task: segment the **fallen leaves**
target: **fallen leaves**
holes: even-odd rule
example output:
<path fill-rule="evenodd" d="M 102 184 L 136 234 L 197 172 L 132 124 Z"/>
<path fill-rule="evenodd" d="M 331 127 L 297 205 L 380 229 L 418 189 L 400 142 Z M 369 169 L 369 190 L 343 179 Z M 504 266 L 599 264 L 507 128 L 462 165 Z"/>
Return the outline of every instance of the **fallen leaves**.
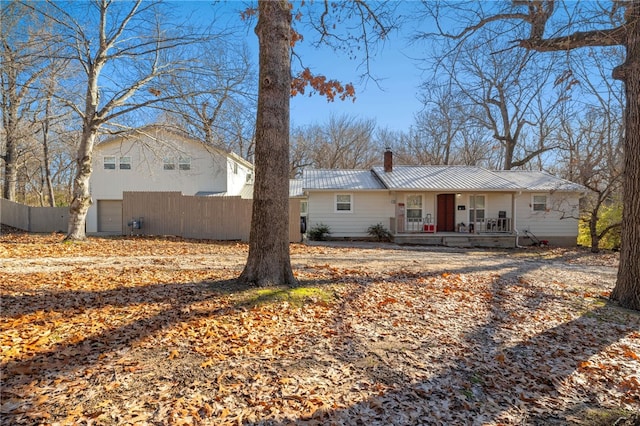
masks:
<path fill-rule="evenodd" d="M 81 244 L 61 244 L 57 236 L 20 236 L 3 245 L 1 283 L 0 350 L 3 382 L 0 414 L 12 424 L 290 424 L 438 424 L 475 423 L 498 424 L 544 423 L 547 417 L 574 418 L 578 407 L 607 407 L 630 412 L 640 409 L 640 315 L 602 303 L 613 283 L 609 275 L 591 276 L 591 272 L 563 269 L 562 252 L 553 252 L 553 263 L 529 256 L 518 264 L 518 252 L 495 256 L 490 253 L 447 253 L 447 268 L 432 260 L 438 253 L 407 250 L 291 245 L 297 276 L 309 289 L 242 289 L 232 283 L 247 254 L 247 245 L 165 239 L 97 239 Z M 570 262 L 580 263 L 574 252 Z"/>

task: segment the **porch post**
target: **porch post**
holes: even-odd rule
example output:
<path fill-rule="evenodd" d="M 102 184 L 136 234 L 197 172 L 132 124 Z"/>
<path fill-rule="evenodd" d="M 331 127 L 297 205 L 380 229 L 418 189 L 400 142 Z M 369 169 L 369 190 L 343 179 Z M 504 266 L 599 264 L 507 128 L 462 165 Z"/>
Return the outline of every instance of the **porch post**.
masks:
<path fill-rule="evenodd" d="M 513 235 L 515 232 L 515 248 L 519 248 L 519 234 L 517 228 L 517 224 L 516 220 L 517 214 L 517 208 L 516 199 L 518 195 L 517 193 L 512 193 L 512 229 L 511 231 Z"/>
<path fill-rule="evenodd" d="M 512 192 L 512 227 L 511 231 L 512 233 L 517 232 L 516 221 L 516 194 Z"/>

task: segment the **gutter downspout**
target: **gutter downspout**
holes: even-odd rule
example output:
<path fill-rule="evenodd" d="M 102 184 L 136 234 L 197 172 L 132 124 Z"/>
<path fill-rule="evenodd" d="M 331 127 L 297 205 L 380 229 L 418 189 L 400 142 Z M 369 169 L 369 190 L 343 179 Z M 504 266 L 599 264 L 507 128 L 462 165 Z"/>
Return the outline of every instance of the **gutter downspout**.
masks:
<path fill-rule="evenodd" d="M 519 232 L 518 232 L 516 219 L 517 207 L 516 201 L 517 196 L 521 195 L 521 191 L 520 191 L 516 194 L 512 194 L 512 200 L 513 228 L 515 232 L 515 247 L 517 248 L 521 248 L 523 247 L 519 245 Z"/>

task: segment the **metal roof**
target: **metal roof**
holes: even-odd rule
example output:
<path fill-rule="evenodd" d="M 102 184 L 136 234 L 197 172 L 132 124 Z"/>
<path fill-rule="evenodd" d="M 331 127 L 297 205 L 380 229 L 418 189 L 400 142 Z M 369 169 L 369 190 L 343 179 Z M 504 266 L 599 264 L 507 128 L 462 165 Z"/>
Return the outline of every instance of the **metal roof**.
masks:
<path fill-rule="evenodd" d="M 199 191 L 194 194 L 194 195 L 200 197 L 221 197 L 226 196 L 229 194 L 225 191 Z"/>
<path fill-rule="evenodd" d="M 253 197 L 254 185 L 250 183 L 246 183 L 243 187 L 239 194 L 242 199 L 253 199 Z"/>
<path fill-rule="evenodd" d="M 290 179 L 289 182 L 289 197 L 295 198 L 296 197 L 301 197 L 304 195 L 303 192 L 303 179 Z"/>
<path fill-rule="evenodd" d="M 544 172 L 534 171 L 493 171 L 474 166 L 394 166 L 392 172 L 384 172 L 384 167 L 376 166 L 372 170 L 318 169 L 304 170 L 301 190 L 378 190 L 382 189 L 397 190 L 455 191 L 558 191 L 583 192 L 588 190 L 581 185 L 554 176 Z M 298 189 L 293 187 L 291 182 L 290 187 L 291 196 L 300 196 Z"/>
<path fill-rule="evenodd" d="M 326 190 L 377 190 L 386 189 L 383 185 L 370 170 L 320 169 L 303 170 L 303 189 Z"/>
<path fill-rule="evenodd" d="M 394 166 L 392 172 L 385 172 L 383 167 L 373 167 L 373 171 L 387 188 L 395 190 L 422 190 L 455 191 L 477 190 L 488 191 L 509 191 L 522 189 L 517 184 L 481 167 L 469 166 Z"/>
<path fill-rule="evenodd" d="M 289 179 L 289 198 L 303 197 L 303 191 L 302 187 L 303 181 L 302 179 Z M 241 198 L 248 199 L 253 199 L 254 184 L 245 184 L 240 194 Z"/>
<path fill-rule="evenodd" d="M 582 192 L 587 191 L 587 188 L 579 184 L 563 179 L 559 178 L 547 173 L 538 171 L 528 171 L 510 170 L 508 171 L 495 171 L 494 173 L 508 180 L 521 187 L 522 190 L 537 191 L 559 191 Z"/>

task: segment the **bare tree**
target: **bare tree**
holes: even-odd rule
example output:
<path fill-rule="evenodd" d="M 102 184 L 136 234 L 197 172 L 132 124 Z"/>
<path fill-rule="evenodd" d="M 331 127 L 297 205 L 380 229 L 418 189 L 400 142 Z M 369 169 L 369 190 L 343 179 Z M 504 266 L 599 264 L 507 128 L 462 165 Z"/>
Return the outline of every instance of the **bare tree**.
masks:
<path fill-rule="evenodd" d="M 467 124 L 462 108 L 462 101 L 459 95 L 452 90 L 450 85 L 432 90 L 426 90 L 426 94 L 423 98 L 426 110 L 416 115 L 415 127 L 418 134 L 422 136 L 423 148 L 418 151 L 416 155 L 421 151 L 430 153 L 431 157 L 430 161 L 422 164 L 441 164 L 446 165 L 455 163 L 455 146 L 463 129 Z"/>
<path fill-rule="evenodd" d="M 55 187 L 53 181 L 51 158 L 56 136 L 55 129 L 59 127 L 60 123 L 71 119 L 71 110 L 56 98 L 56 92 L 60 89 L 60 85 L 63 75 L 70 72 L 68 60 L 56 58 L 56 52 L 49 50 L 46 54 L 50 59 L 50 65 L 44 75 L 40 78 L 39 95 L 35 104 L 33 114 L 33 121 L 37 131 L 37 136 L 41 143 L 41 160 L 40 173 L 42 185 L 42 193 L 46 192 L 46 197 L 42 197 L 48 199 L 48 205 L 52 207 L 56 205 Z M 71 156 L 67 160 L 72 161 Z"/>
<path fill-rule="evenodd" d="M 161 87 L 155 87 L 150 84 L 165 76 L 186 68 L 191 59 L 183 55 L 171 55 L 173 51 L 201 41 L 201 37 L 185 34 L 190 28 L 185 25 L 170 29 L 165 27 L 167 10 L 162 9 L 160 1 L 115 2 L 108 0 L 94 0 L 65 6 L 55 2 L 27 4 L 56 24 L 57 31 L 65 37 L 64 57 L 79 65 L 83 69 L 85 94 L 76 99 L 67 99 L 69 105 L 82 120 L 82 132 L 76 156 L 76 174 L 74 181 L 67 240 L 85 240 L 85 218 L 91 202 L 89 187 L 93 149 L 100 131 L 107 125 L 116 125 L 116 119 L 149 106 L 165 101 L 172 96 L 164 93 Z"/>
<path fill-rule="evenodd" d="M 550 117 L 557 108 L 564 95 L 558 94 L 554 100 L 545 99 L 544 109 L 535 109 L 545 94 L 544 90 L 551 75 L 551 69 L 537 64 L 530 64 L 532 53 L 522 50 L 518 51 L 504 50 L 504 45 L 490 35 L 475 39 L 459 46 L 456 56 L 448 56 L 441 60 L 447 62 L 446 66 L 437 68 L 438 72 L 443 68 L 447 69 L 450 80 L 444 85 L 454 84 L 459 95 L 456 100 L 458 105 L 465 111 L 467 125 L 483 127 L 500 147 L 498 167 L 506 170 L 525 166 L 532 160 L 543 153 L 556 147 L 544 138 L 549 132 L 540 133 L 536 131 L 549 126 Z"/>
<path fill-rule="evenodd" d="M 297 281 L 293 275 L 289 253 L 288 229 L 289 223 L 289 188 L 288 184 L 289 168 L 289 135 L 290 111 L 289 102 L 291 86 L 290 52 L 292 40 L 291 17 L 291 6 L 285 1 L 259 1 L 258 22 L 255 31 L 258 37 L 260 49 L 259 60 L 259 93 L 256 126 L 255 167 L 255 178 L 248 260 L 238 281 L 259 286 L 276 285 L 294 285 Z"/>
<path fill-rule="evenodd" d="M 598 2 L 583 2 L 567 5 L 558 13 L 559 6 L 554 0 L 527 0 L 510 3 L 501 3 L 494 7 L 485 8 L 477 4 L 453 5 L 458 14 L 458 21 L 466 22 L 459 31 L 442 35 L 463 42 L 482 30 L 493 31 L 503 34 L 512 34 L 514 45 L 531 51 L 544 52 L 568 51 L 590 47 L 608 48 L 612 46 L 622 46 L 626 51 L 624 62 L 613 69 L 612 77 L 623 82 L 625 88 L 624 173 L 623 186 L 624 196 L 621 250 L 617 281 L 611 297 L 625 307 L 640 311 L 640 229 L 637 225 L 640 221 L 640 204 L 637 199 L 640 186 L 640 0 L 612 1 L 606 7 Z M 439 22 L 448 5 L 440 2 L 431 9 L 431 13 Z M 528 34 L 520 39 L 516 31 L 520 26 L 528 29 Z M 464 8 L 472 13 L 466 14 Z M 496 24 L 501 25 L 497 31 Z"/>
<path fill-rule="evenodd" d="M 262 286 L 269 285 L 293 285 L 297 282 L 292 273 L 289 251 L 288 234 L 289 217 L 288 210 L 288 200 L 290 164 L 289 159 L 289 130 L 290 115 L 289 98 L 294 91 L 298 93 L 308 85 L 331 99 L 351 93 L 352 88 L 346 88 L 334 81 L 315 77 L 307 70 L 303 71 L 292 86 L 291 73 L 291 48 L 300 37 L 299 33 L 292 31 L 292 5 L 286 0 L 259 0 L 257 11 L 251 10 L 246 13 L 258 13 L 258 22 L 255 30 L 259 40 L 260 49 L 258 106 L 256 124 L 254 197 L 248 259 L 244 269 L 238 280 L 245 284 Z M 365 2 L 357 0 L 352 2 L 326 3 L 320 6 L 320 16 L 314 22 L 321 35 L 320 41 L 327 40 L 331 36 L 333 27 L 328 20 L 339 15 L 361 22 L 352 36 L 348 35 L 339 42 L 343 46 L 351 41 L 355 41 L 347 47 L 355 49 L 370 42 L 374 38 L 387 35 L 387 27 L 382 24 L 381 16 Z"/>
<path fill-rule="evenodd" d="M 3 185 L 3 197 L 10 200 L 15 200 L 19 163 L 21 159 L 21 148 L 34 132 L 30 118 L 30 106 L 34 99 L 33 87 L 49 67 L 49 60 L 41 53 L 54 39 L 48 27 L 28 8 L 16 1 L 3 2 L 0 12 L 0 65 L 1 99 L 0 109 L 4 134 L 4 148 L 1 157 L 4 162 Z"/>
<path fill-rule="evenodd" d="M 562 147 L 560 151 L 560 170 L 568 179 L 580 183 L 591 190 L 582 201 L 582 207 L 585 212 L 584 220 L 589 230 L 591 251 L 598 252 L 600 248 L 600 241 L 612 233 L 619 233 L 622 221 L 616 220 L 603 223 L 603 211 L 610 210 L 613 205 L 621 203 L 623 154 L 622 149 L 624 137 L 623 108 L 624 103 L 623 94 L 619 83 L 605 77 L 606 69 L 621 58 L 622 53 L 618 47 L 605 54 L 592 52 L 587 56 L 592 59 L 587 63 L 584 59 L 574 64 L 567 73 L 579 81 L 580 103 L 571 110 L 566 110 L 557 138 Z M 600 75 L 599 84 L 589 75 L 595 72 Z"/>
<path fill-rule="evenodd" d="M 311 126 L 295 127 L 291 130 L 290 151 L 290 178 L 296 178 L 301 176 L 304 169 L 308 167 L 315 167 L 315 166 L 311 158 L 312 147 L 320 143 L 314 138 L 318 137 L 318 134 L 315 130 L 316 126 L 310 125 Z"/>
<path fill-rule="evenodd" d="M 318 123 L 301 128 L 297 128 L 292 131 L 291 158 L 292 175 L 298 175 L 304 167 L 331 169 L 346 169 L 369 168 L 379 160 L 378 149 L 375 143 L 374 136 L 376 125 L 373 119 L 358 119 L 352 116 L 344 115 L 339 116 L 331 115 L 327 123 Z"/>
<path fill-rule="evenodd" d="M 359 119 L 352 116 L 344 115 L 338 116 L 332 115 L 326 124 L 314 126 L 315 139 L 316 143 L 311 146 L 311 158 L 315 168 L 341 169 L 369 168 L 378 160 L 373 144 L 373 137 L 376 125 L 374 119 Z"/>
<path fill-rule="evenodd" d="M 479 116 L 483 113 L 478 106 L 471 104 L 463 93 L 450 83 L 424 83 L 423 88 L 424 92 L 422 98 L 424 110 L 416 114 L 414 124 L 405 144 L 411 157 L 416 159 L 418 164 L 453 164 L 478 165 L 489 160 L 492 144 L 486 132 L 482 132 L 482 126 L 470 118 Z"/>
<path fill-rule="evenodd" d="M 591 252 L 599 252 L 599 241 L 608 233 L 621 226 L 620 222 L 611 223 L 604 227 L 599 226 L 600 214 L 603 206 L 613 202 L 620 191 L 622 180 L 622 159 L 623 155 L 621 150 L 622 130 L 621 123 L 615 124 L 614 111 L 610 109 L 603 114 L 601 109 L 591 107 L 587 113 L 571 121 L 567 120 L 561 135 L 568 145 L 568 171 L 576 182 L 580 183 L 592 191 L 585 198 L 583 205 L 587 215 L 587 220 L 591 241 Z M 571 128 L 575 122 L 577 129 Z"/>
<path fill-rule="evenodd" d="M 179 119 L 179 123 L 192 134 L 198 136 L 208 144 L 227 151 L 233 151 L 247 159 L 252 158 L 252 140 L 254 135 L 256 98 L 255 75 L 247 46 L 243 43 L 234 43 L 222 40 L 217 40 L 198 56 L 197 62 L 191 64 L 188 74 L 198 78 L 182 78 L 180 82 L 175 76 L 166 87 L 176 94 L 168 104 L 168 112 Z"/>

